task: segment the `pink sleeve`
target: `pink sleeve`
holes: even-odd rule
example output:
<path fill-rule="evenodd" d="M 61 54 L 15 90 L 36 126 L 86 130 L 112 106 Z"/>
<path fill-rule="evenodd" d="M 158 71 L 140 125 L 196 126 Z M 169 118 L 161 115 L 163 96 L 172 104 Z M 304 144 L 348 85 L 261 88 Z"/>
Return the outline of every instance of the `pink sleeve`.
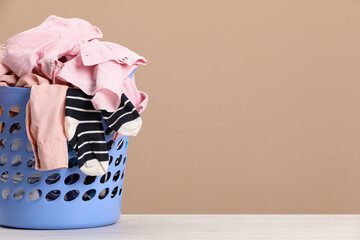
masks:
<path fill-rule="evenodd" d="M 35 160 L 35 168 L 38 170 L 45 171 L 68 167 L 68 158 L 67 139 L 65 135 L 65 128 L 64 124 L 65 112 L 65 100 L 67 87 L 65 86 L 45 84 L 36 85 L 31 88 L 30 98 L 26 106 L 26 131 L 34 152 Z"/>
<path fill-rule="evenodd" d="M 135 82 L 135 74 L 133 74 L 132 78 L 128 77 L 127 76 L 124 80 L 124 83 L 123 90 L 125 94 L 133 104 L 136 108 L 139 113 L 141 113 L 146 109 L 148 102 L 148 96 L 146 93 L 139 90 L 138 89 Z"/>

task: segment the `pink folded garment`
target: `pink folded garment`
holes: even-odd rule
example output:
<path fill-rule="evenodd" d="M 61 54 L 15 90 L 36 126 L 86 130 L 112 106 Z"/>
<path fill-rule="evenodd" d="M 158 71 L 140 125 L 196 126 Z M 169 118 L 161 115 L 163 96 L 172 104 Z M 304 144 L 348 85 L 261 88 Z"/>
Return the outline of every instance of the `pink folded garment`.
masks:
<path fill-rule="evenodd" d="M 14 73 L 20 77 L 34 72 L 45 76 L 54 82 L 58 79 L 71 84 L 79 88 L 88 95 L 94 95 L 92 102 L 95 108 L 99 110 L 102 109 L 111 112 L 115 111 L 119 105 L 123 89 L 128 87 L 124 86 L 124 79 L 135 69 L 141 64 L 145 65 L 147 63 L 146 59 L 123 46 L 114 43 L 98 41 L 102 36 L 101 30 L 82 19 L 74 18 L 68 19 L 59 17 L 52 15 L 38 26 L 16 35 L 6 41 L 5 55 L 2 62 L 9 67 Z"/>
<path fill-rule="evenodd" d="M 88 22 L 84 20 L 76 18 L 63 18 L 51 15 L 43 22 L 38 26 L 18 34 L 7 40 L 5 44 L 6 45 L 5 54 L 3 61 L 17 76 L 22 76 L 31 73 L 35 67 L 39 68 L 44 75 L 53 80 L 54 71 L 60 63 L 59 59 L 64 56 L 73 49 L 76 44 L 80 41 L 86 41 L 98 38 L 102 38 L 102 32 L 97 27 L 93 26 Z"/>
<path fill-rule="evenodd" d="M 51 84 L 52 81 L 44 77 L 42 77 L 34 73 L 26 74 L 21 77 L 16 76 L 16 74 L 7 66 L 2 62 L 5 51 L 5 45 L 1 43 L 0 48 L 0 87 L 2 86 L 13 87 L 24 87 L 29 88 L 35 85 L 39 85 L 43 83 L 47 83 Z M 55 83 L 61 85 L 65 85 L 70 86 L 70 84 L 65 82 L 60 81 L 56 81 Z"/>
<path fill-rule="evenodd" d="M 68 156 L 67 139 L 65 133 L 65 127 L 64 123 L 65 115 L 65 104 L 66 92 L 68 87 L 60 85 L 44 83 L 39 85 L 35 85 L 31 87 L 30 98 L 26 106 L 26 132 L 33 149 L 35 158 L 35 167 L 37 170 L 46 171 L 55 169 L 66 168 L 68 167 Z"/>

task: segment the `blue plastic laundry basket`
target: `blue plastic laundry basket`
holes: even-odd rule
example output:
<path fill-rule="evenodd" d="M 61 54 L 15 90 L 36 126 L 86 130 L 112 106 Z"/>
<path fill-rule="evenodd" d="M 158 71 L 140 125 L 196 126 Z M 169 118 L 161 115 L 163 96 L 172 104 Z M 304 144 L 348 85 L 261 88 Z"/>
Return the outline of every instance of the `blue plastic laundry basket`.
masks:
<path fill-rule="evenodd" d="M 0 125 L 0 225 L 18 228 L 41 229 L 63 229 L 97 227 L 115 223 L 120 217 L 126 156 L 127 151 L 128 137 L 123 137 L 112 142 L 112 135 L 107 131 L 106 140 L 108 144 L 110 160 L 110 165 L 107 173 L 103 176 L 93 177 L 83 174 L 78 167 L 66 169 L 47 171 L 38 171 L 34 169 L 34 156 L 26 133 L 25 120 L 25 110 L 30 94 L 30 88 L 0 87 Z M 75 152 L 69 151 L 69 159 L 76 157 Z M 14 106 L 20 108 L 20 112 L 12 111 Z"/>

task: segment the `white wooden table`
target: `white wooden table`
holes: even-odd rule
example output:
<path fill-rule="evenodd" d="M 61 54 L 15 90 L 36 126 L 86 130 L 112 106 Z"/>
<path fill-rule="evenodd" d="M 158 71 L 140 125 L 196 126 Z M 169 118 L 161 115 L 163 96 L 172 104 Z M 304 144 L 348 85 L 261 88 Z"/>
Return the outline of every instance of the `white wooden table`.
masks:
<path fill-rule="evenodd" d="M 27 230 L 13 229 L 0 227 L 0 240 L 14 240 L 18 239 L 35 240 L 52 240 L 56 239 L 67 240 L 74 240 L 81 239 L 88 240 L 117 239 L 128 240 L 139 239 L 143 240 L 152 239 L 220 239 L 224 240 L 233 239 L 284 239 L 288 240 L 309 239 L 334 239 L 339 240 L 356 239 L 360 239 L 360 215 L 243 215 L 235 214 L 233 215 L 122 215 L 120 221 L 113 225 L 105 227 L 87 229 L 69 230 Z"/>

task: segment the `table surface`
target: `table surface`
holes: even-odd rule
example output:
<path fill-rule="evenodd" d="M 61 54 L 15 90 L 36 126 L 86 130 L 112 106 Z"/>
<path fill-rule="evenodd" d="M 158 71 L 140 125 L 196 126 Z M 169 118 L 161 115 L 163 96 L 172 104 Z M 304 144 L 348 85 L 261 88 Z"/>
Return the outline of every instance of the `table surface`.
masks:
<path fill-rule="evenodd" d="M 13 239 L 11 240 L 22 239 L 30 240 L 81 239 L 87 240 L 98 239 L 120 239 L 124 240 L 131 239 L 211 239 L 284 239 L 288 240 L 309 239 L 334 239 L 338 240 L 355 239 L 360 239 L 360 215 L 252 215 L 232 214 L 220 215 L 122 215 L 119 222 L 113 225 L 104 227 L 86 229 L 66 230 L 25 230 L 0 227 L 0 240 Z"/>

